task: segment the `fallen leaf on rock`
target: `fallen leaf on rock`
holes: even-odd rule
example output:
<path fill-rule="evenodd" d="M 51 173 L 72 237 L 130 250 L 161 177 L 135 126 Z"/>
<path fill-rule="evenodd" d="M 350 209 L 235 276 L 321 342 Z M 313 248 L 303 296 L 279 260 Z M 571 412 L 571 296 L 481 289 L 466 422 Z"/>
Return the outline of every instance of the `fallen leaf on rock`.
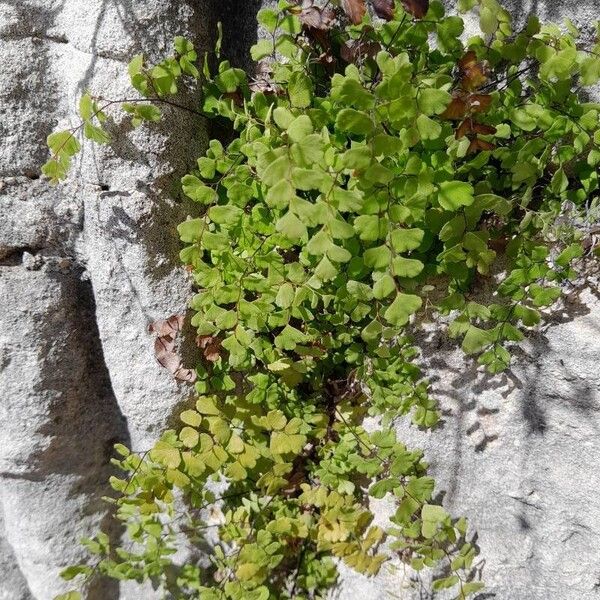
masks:
<path fill-rule="evenodd" d="M 197 374 L 195 370 L 184 368 L 179 368 L 174 374 L 175 378 L 179 380 L 185 381 L 191 383 L 195 382 L 197 378 Z"/>
<path fill-rule="evenodd" d="M 160 336 L 175 335 L 182 330 L 184 322 L 184 315 L 173 315 L 165 319 L 158 320 L 150 324 L 149 329 L 150 332 L 155 333 Z"/>
<path fill-rule="evenodd" d="M 183 367 L 181 358 L 175 350 L 176 346 L 176 337 L 183 327 L 184 321 L 184 315 L 175 315 L 163 320 L 158 320 L 150 324 L 149 331 L 158 335 L 154 343 L 154 348 L 155 356 L 160 365 L 169 371 L 176 379 L 189 382 L 195 382 L 197 375 L 195 370 L 189 369 Z"/>

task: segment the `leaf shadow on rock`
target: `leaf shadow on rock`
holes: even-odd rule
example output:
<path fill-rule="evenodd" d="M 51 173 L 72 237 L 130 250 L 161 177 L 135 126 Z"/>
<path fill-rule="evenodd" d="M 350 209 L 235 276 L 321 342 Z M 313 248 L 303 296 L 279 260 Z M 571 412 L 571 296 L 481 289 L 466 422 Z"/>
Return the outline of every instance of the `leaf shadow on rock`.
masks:
<path fill-rule="evenodd" d="M 438 427 L 444 430 L 452 419 L 453 450 L 448 453 L 450 479 L 446 491 L 447 499 L 452 500 L 459 486 L 462 470 L 465 436 L 472 437 L 473 452 L 485 452 L 490 444 L 502 443 L 502 434 L 489 427 L 503 409 L 503 402 L 510 401 L 516 402 L 526 430 L 526 443 L 521 451 L 524 460 L 528 451 L 527 440 L 532 436 L 544 436 L 549 424 L 547 401 L 556 400 L 588 420 L 600 409 L 594 398 L 594 389 L 590 383 L 580 379 L 569 363 L 577 364 L 576 357 L 557 356 L 549 331 L 591 314 L 592 307 L 600 298 L 594 276 L 583 279 L 570 289 L 567 299 L 549 310 L 543 318 L 543 325 L 537 330 L 526 333 L 526 343 L 512 347 L 513 367 L 503 373 L 494 375 L 487 372 L 473 359 L 464 355 L 457 342 L 448 338 L 445 332 L 438 330 L 416 336 L 425 369 L 432 387 L 432 395 L 440 399 L 442 418 Z M 573 381 L 568 394 L 542 388 L 548 375 L 549 359 L 556 358 L 552 377 Z M 591 335 L 600 334 L 600 327 L 594 327 L 588 318 L 586 326 L 592 328 Z"/>

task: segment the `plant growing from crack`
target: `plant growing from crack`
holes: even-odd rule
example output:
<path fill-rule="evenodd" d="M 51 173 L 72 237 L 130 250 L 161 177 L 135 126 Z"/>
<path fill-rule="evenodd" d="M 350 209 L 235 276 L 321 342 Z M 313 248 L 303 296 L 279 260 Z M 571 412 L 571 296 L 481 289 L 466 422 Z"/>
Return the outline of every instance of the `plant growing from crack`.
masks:
<path fill-rule="evenodd" d="M 212 599 L 324 598 L 337 579 L 337 560 L 368 576 L 392 558 L 418 570 L 434 568 L 433 590 L 452 588 L 459 599 L 483 588 L 473 567 L 475 548 L 466 539 L 466 520 L 453 518 L 433 499 L 434 487 L 421 451 L 407 449 L 394 432 L 394 420 L 408 413 L 419 427 L 434 427 L 440 417 L 407 332 L 424 315 L 431 315 L 493 374 L 509 367 L 510 349 L 560 296 L 590 246 L 585 240 L 586 216 L 598 205 L 599 104 L 581 101 L 581 88 L 600 80 L 600 46 L 584 50 L 571 23 L 565 32 L 530 17 L 524 28 L 514 32 L 509 15 L 495 0 L 460 0 L 459 10 L 478 10 L 481 34 L 462 42 L 463 19 L 446 15 L 440 1 L 344 0 L 321 5 L 280 1 L 277 9 L 261 9 L 258 21 L 270 35 L 252 47 L 252 57 L 262 65 L 255 80 L 223 60 L 214 72 L 206 59 L 200 72 L 192 42 L 177 37 L 174 56 L 150 68 L 136 55 L 128 69 L 140 97 L 123 103 L 135 123 L 160 120 L 159 103 L 171 103 L 181 77 L 200 81 L 203 93 L 201 113 L 230 123 L 237 136 L 227 147 L 215 139 L 182 184 L 183 192 L 199 204 L 197 214 L 180 224 L 181 258 L 193 274 L 198 292 L 191 301 L 202 355 L 194 374 L 197 402 L 181 413 L 182 429 L 166 431 L 152 449 L 141 456 L 117 445 L 123 478 L 112 477 L 116 517 L 127 526 L 128 543 L 112 548 L 105 533 L 84 542 L 97 561 L 65 569 L 64 578 L 106 576 L 118 579 L 151 580 L 170 597 Z M 73 130 L 50 135 L 52 157 L 43 170 L 52 180 L 63 179 L 80 145 Z M 103 127 L 107 102 L 84 94 L 80 106 L 83 136 L 101 143 L 110 141 Z M 372 500 L 388 497 L 395 503 L 387 528 L 373 524 Z M 489 302 L 478 302 L 476 290 L 483 285 L 492 290 Z M 173 556 L 185 541 L 190 549 L 184 560 Z M 365 427 L 366 417 L 377 417 L 378 426 Z M 81 597 L 75 590 L 59 598 L 72 600 Z"/>

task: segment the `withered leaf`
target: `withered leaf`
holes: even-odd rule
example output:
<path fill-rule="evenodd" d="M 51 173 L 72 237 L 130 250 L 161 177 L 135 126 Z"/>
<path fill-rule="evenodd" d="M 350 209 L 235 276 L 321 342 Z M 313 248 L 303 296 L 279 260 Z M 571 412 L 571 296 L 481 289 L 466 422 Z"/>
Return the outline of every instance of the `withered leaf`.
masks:
<path fill-rule="evenodd" d="M 381 49 L 381 45 L 376 42 L 368 40 L 352 40 L 347 42 L 340 47 L 340 55 L 343 60 L 352 65 L 362 58 L 369 57 L 375 57 Z"/>
<path fill-rule="evenodd" d="M 184 320 L 184 315 L 173 315 L 165 319 L 161 319 L 154 322 L 149 325 L 149 330 L 151 333 L 155 333 L 160 336 L 176 335 L 183 328 Z"/>
<path fill-rule="evenodd" d="M 485 135 L 491 135 L 495 134 L 497 130 L 496 127 L 489 125 L 475 122 L 473 125 L 473 131 L 480 134 Z"/>
<path fill-rule="evenodd" d="M 423 18 L 427 13 L 429 9 L 429 0 L 402 0 L 402 4 L 405 11 L 419 19 Z"/>
<path fill-rule="evenodd" d="M 197 378 L 197 374 L 195 370 L 184 368 L 179 368 L 174 374 L 175 378 L 179 380 L 184 381 L 191 383 L 195 382 Z"/>
<path fill-rule="evenodd" d="M 469 106 L 472 112 L 484 112 L 490 107 L 492 100 L 492 96 L 487 94 L 472 94 L 469 98 Z"/>
<path fill-rule="evenodd" d="M 299 16 L 300 21 L 305 27 L 320 30 L 327 30 L 331 29 L 335 21 L 335 13 L 331 7 L 322 8 L 315 6 L 309 6 L 304 8 L 303 8 Z"/>
<path fill-rule="evenodd" d="M 459 70 L 463 73 L 477 63 L 477 56 L 475 51 L 471 50 L 467 52 L 459 59 L 458 64 Z"/>
<path fill-rule="evenodd" d="M 467 119 L 462 122 L 455 132 L 455 139 L 462 139 L 466 135 L 472 132 L 472 123 L 471 119 Z"/>
<path fill-rule="evenodd" d="M 162 353 L 171 352 L 175 349 L 175 340 L 174 336 L 169 335 L 165 335 L 155 339 L 155 352 L 157 356 Z"/>
<path fill-rule="evenodd" d="M 191 382 L 195 381 L 197 376 L 195 370 L 187 369 L 183 367 L 181 358 L 175 350 L 176 344 L 176 337 L 183 327 L 184 321 L 184 315 L 174 315 L 166 319 L 156 321 L 149 326 L 149 331 L 155 333 L 159 336 L 155 339 L 154 346 L 155 357 L 161 366 L 169 371 L 176 379 Z"/>
<path fill-rule="evenodd" d="M 354 24 L 360 24 L 366 12 L 366 7 L 365 0 L 342 0 L 342 6 L 344 11 L 350 20 Z"/>
<path fill-rule="evenodd" d="M 485 150 L 489 151 L 494 150 L 496 146 L 490 142 L 475 137 L 471 142 L 468 148 L 467 153 L 473 153 Z"/>
<path fill-rule="evenodd" d="M 181 359 L 174 351 L 174 340 L 169 336 L 164 336 L 156 339 L 154 343 L 155 356 L 161 365 L 172 373 L 174 373 L 181 365 Z"/>
<path fill-rule="evenodd" d="M 462 120 L 469 113 L 480 113 L 484 112 L 490 107 L 492 100 L 492 96 L 487 94 L 467 94 L 459 92 L 454 95 L 453 99 L 445 110 L 440 116 L 443 118 L 451 120 Z"/>
<path fill-rule="evenodd" d="M 456 131 L 455 135 L 456 139 L 462 139 L 465 135 L 474 134 L 490 135 L 496 133 L 496 128 L 492 126 L 476 122 L 472 118 L 468 118 L 460 124 Z"/>
<path fill-rule="evenodd" d="M 330 52 L 332 45 L 329 31 L 324 29 L 306 28 L 306 36 L 316 52 L 319 46 L 324 50 L 323 54 L 328 54 L 331 58 L 331 63 L 335 60 L 333 56 L 331 56 Z"/>
<path fill-rule="evenodd" d="M 221 350 L 221 341 L 216 337 L 209 335 L 199 335 L 196 339 L 196 343 L 203 351 L 203 355 L 205 359 L 211 362 L 217 362 L 221 356 L 220 352 Z"/>
<path fill-rule="evenodd" d="M 473 91 L 484 85 L 488 80 L 488 69 L 486 64 L 477 60 L 476 52 L 472 51 L 468 51 L 458 62 L 460 84 L 462 88 L 468 91 Z"/>
<path fill-rule="evenodd" d="M 466 97 L 462 95 L 455 95 L 450 103 L 444 111 L 440 116 L 445 119 L 452 120 L 459 120 L 463 119 L 466 115 L 468 109 L 468 105 Z"/>
<path fill-rule="evenodd" d="M 371 3 L 375 12 L 378 17 L 388 20 L 388 21 L 394 19 L 394 0 L 371 0 Z"/>

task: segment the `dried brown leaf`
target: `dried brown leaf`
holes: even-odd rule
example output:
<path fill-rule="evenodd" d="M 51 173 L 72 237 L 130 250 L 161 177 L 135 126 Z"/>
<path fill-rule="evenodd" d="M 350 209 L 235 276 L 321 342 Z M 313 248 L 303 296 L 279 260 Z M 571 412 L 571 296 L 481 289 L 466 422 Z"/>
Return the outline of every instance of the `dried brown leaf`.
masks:
<path fill-rule="evenodd" d="M 184 315 L 173 315 L 165 319 L 157 320 L 149 325 L 149 331 L 160 336 L 176 335 L 183 328 L 184 320 Z"/>
<path fill-rule="evenodd" d="M 480 139 L 476 137 L 471 142 L 468 148 L 467 153 L 473 153 L 486 150 L 489 151 L 493 150 L 496 146 L 490 142 Z"/>
<path fill-rule="evenodd" d="M 183 368 L 179 368 L 174 374 L 175 378 L 179 380 L 184 381 L 191 383 L 195 382 L 197 378 L 197 374 L 195 370 Z"/>
<path fill-rule="evenodd" d="M 468 105 L 466 97 L 462 95 L 455 95 L 451 102 L 440 116 L 445 119 L 454 120 L 461 120 L 467 115 Z"/>
<path fill-rule="evenodd" d="M 354 64 L 361 59 L 367 57 L 375 57 L 381 49 L 381 45 L 376 42 L 368 40 L 351 40 L 342 45 L 340 49 L 340 55 L 343 60 L 350 64 Z"/>
<path fill-rule="evenodd" d="M 177 379 L 190 382 L 195 381 L 197 375 L 194 370 L 182 368 L 182 359 L 175 350 L 176 346 L 176 337 L 181 330 L 184 324 L 184 315 L 174 315 L 166 319 L 156 321 L 149 326 L 150 331 L 158 335 L 154 342 L 154 350 L 156 359 L 162 367 L 166 369 Z"/>
<path fill-rule="evenodd" d="M 171 335 L 161 336 L 155 339 L 155 349 L 158 353 L 158 351 L 170 352 L 175 349 L 175 337 Z"/>
<path fill-rule="evenodd" d="M 493 126 L 485 124 L 474 122 L 472 128 L 475 133 L 486 135 L 492 135 L 496 133 L 497 129 Z"/>
<path fill-rule="evenodd" d="M 333 26 L 335 22 L 335 11 L 330 7 L 322 8 L 315 6 L 309 6 L 302 9 L 299 18 L 303 25 L 308 28 L 320 30 L 330 30 Z"/>
<path fill-rule="evenodd" d="M 350 20 L 354 24 L 360 24 L 366 12 L 366 7 L 365 0 L 342 0 L 342 6 L 344 11 Z"/>
<path fill-rule="evenodd" d="M 323 50 L 323 54 L 330 56 L 332 61 L 336 60 L 331 55 L 331 49 L 332 45 L 329 31 L 325 30 L 311 28 L 307 28 L 305 31 L 307 37 L 316 54 L 319 46 Z"/>
<path fill-rule="evenodd" d="M 468 51 L 458 62 L 460 86 L 467 91 L 473 91 L 483 86 L 489 80 L 489 70 L 486 63 L 477 60 L 477 54 L 473 51 Z"/>
<path fill-rule="evenodd" d="M 458 62 L 459 71 L 463 72 L 474 66 L 477 62 L 477 56 L 475 51 L 470 50 L 461 57 Z"/>
<path fill-rule="evenodd" d="M 492 100 L 492 96 L 485 94 L 472 94 L 469 98 L 469 106 L 471 111 L 474 112 L 479 113 L 487 111 L 491 104 Z"/>
<path fill-rule="evenodd" d="M 199 335 L 196 339 L 197 345 L 203 350 L 203 354 L 206 360 L 213 362 L 218 361 L 221 356 L 221 341 L 216 337 L 208 335 L 201 336 Z"/>
<path fill-rule="evenodd" d="M 181 359 L 174 351 L 174 341 L 169 335 L 164 337 L 160 337 L 155 340 L 154 346 L 156 359 L 163 367 L 173 374 L 181 367 Z"/>
<path fill-rule="evenodd" d="M 472 118 L 468 118 L 460 124 L 456 131 L 455 135 L 456 139 L 462 139 L 465 135 L 474 134 L 490 135 L 496 133 L 496 128 L 492 126 L 476 122 Z"/>
<path fill-rule="evenodd" d="M 462 122 L 455 132 L 455 139 L 461 139 L 472 131 L 472 123 L 471 119 L 467 119 Z"/>
<path fill-rule="evenodd" d="M 392 20 L 394 17 L 394 7 L 395 3 L 394 0 L 371 0 L 371 3 L 375 12 L 378 17 L 388 20 Z"/>
<path fill-rule="evenodd" d="M 492 101 L 492 96 L 487 94 L 466 94 L 460 91 L 454 94 L 453 99 L 445 110 L 440 116 L 443 118 L 451 120 L 461 120 L 471 113 L 482 113 L 488 110 Z"/>
<path fill-rule="evenodd" d="M 402 0 L 402 4 L 405 11 L 419 19 L 423 18 L 427 13 L 429 9 L 429 0 Z"/>

